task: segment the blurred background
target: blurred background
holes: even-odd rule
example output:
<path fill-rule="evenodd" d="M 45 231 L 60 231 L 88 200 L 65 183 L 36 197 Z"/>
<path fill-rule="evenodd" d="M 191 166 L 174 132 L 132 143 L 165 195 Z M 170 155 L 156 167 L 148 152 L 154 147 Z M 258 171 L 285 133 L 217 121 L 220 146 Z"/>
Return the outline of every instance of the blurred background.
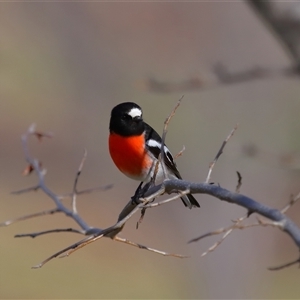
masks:
<path fill-rule="evenodd" d="M 32 122 L 37 123 L 38 130 L 54 132 L 54 139 L 46 139 L 41 143 L 32 138 L 30 151 L 40 159 L 47 170 L 46 183 L 54 192 L 61 194 L 71 192 L 75 175 L 85 147 L 89 153 L 79 184 L 79 189 L 114 183 L 113 189 L 78 197 L 78 211 L 89 225 L 103 228 L 114 224 L 120 211 L 134 193 L 138 183 L 127 178 L 118 171 L 110 159 L 107 144 L 109 118 L 112 107 L 121 102 L 132 101 L 143 107 L 145 120 L 161 134 L 164 120 L 184 93 L 183 102 L 170 124 L 166 142 L 174 154 L 186 146 L 184 154 L 177 162 L 184 179 L 201 182 L 205 180 L 209 165 L 224 139 L 237 122 L 239 127 L 214 169 L 211 180 L 230 190 L 235 190 L 237 182 L 236 171 L 240 172 L 243 178 L 242 193 L 275 208 L 281 208 L 289 201 L 290 195 L 299 193 L 299 108 L 299 77 L 274 76 L 232 84 L 219 84 L 214 70 L 217 63 L 226 66 L 230 72 L 242 72 L 256 68 L 277 69 L 289 67 L 291 62 L 279 43 L 247 3 L 225 2 L 195 3 L 100 3 L 91 2 L 71 3 L 0 3 L 1 60 L 0 67 L 0 136 L 1 140 L 0 155 L 0 222 L 19 216 L 53 208 L 55 204 L 40 191 L 16 196 L 10 192 L 37 184 L 35 174 L 25 178 L 21 174 L 26 165 L 22 150 L 20 138 Z M 121 236 L 157 249 L 188 255 L 187 259 L 165 257 L 106 239 L 102 239 L 80 250 L 68 258 L 53 260 L 41 269 L 34 270 L 30 268 L 55 252 L 83 238 L 73 233 L 60 233 L 31 238 L 15 239 L 14 234 L 77 226 L 72 220 L 61 214 L 36 218 L 0 228 L 1 241 L 0 254 L 0 298 L 187 298 L 233 299 L 242 298 L 298 298 L 300 291 L 297 266 L 271 273 L 266 268 L 296 259 L 299 254 L 297 248 L 288 236 L 277 229 L 259 227 L 234 232 L 213 252 L 202 258 L 201 254 L 221 237 L 211 237 L 194 244 L 186 244 L 190 239 L 215 229 L 231 225 L 231 220 L 246 214 L 244 209 L 204 195 L 196 195 L 202 209 L 186 210 L 180 200 L 148 211 L 139 229 L 135 228 L 139 216 L 135 215 L 126 225 Z M 299 225 L 299 204 L 287 213 Z M 162 84 L 162 89 L 154 88 L 153 82 Z M 171 83 L 171 88 L 164 89 L 164 83 Z M 197 83 L 186 87 L 185 81 Z"/>

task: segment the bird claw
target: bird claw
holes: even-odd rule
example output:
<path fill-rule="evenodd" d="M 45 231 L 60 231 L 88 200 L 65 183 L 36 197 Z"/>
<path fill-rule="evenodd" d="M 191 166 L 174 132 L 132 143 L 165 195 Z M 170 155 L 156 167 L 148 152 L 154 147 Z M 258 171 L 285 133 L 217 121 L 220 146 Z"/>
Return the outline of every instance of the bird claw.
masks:
<path fill-rule="evenodd" d="M 147 183 L 142 187 L 143 182 L 142 181 L 135 192 L 134 196 L 131 197 L 131 201 L 132 205 L 137 205 L 144 202 L 139 198 L 143 198 L 145 193 L 153 186 L 153 182 L 151 181 Z"/>

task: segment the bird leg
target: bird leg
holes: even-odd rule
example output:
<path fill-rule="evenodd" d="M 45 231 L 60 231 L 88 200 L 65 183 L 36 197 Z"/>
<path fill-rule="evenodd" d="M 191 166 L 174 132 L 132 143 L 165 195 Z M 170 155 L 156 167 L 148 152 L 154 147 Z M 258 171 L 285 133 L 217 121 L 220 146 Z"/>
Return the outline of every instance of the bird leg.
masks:
<path fill-rule="evenodd" d="M 144 196 L 145 190 L 144 192 L 144 187 L 142 187 L 143 183 L 144 182 L 141 182 L 136 190 L 134 195 L 131 197 L 132 203 L 131 201 L 132 205 L 137 205 L 141 203 L 142 201 L 139 199 Z"/>

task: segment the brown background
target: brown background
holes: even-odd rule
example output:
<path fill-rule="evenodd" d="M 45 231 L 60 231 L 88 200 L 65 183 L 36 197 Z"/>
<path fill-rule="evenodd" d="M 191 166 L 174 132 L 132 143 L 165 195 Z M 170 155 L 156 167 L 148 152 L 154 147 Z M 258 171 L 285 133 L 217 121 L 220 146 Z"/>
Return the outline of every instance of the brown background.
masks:
<path fill-rule="evenodd" d="M 114 183 L 114 188 L 106 192 L 82 196 L 78 201 L 79 212 L 91 226 L 105 227 L 114 223 L 118 214 L 135 190 L 137 183 L 120 174 L 111 161 L 107 147 L 108 124 L 110 111 L 113 106 L 124 101 L 134 101 L 143 107 L 145 118 L 158 132 L 162 132 L 163 122 L 183 93 L 184 100 L 169 128 L 167 144 L 175 154 L 185 145 L 186 150 L 177 163 L 184 178 L 193 181 L 204 181 L 209 165 L 221 143 L 237 122 L 239 128 L 214 170 L 212 180 L 231 190 L 236 186 L 236 170 L 241 171 L 243 178 L 242 192 L 272 207 L 281 208 L 288 200 L 290 194 L 299 192 L 299 163 L 280 160 L 283 155 L 296 152 L 300 150 L 299 135 L 299 79 L 275 78 L 255 81 L 201 91 L 187 91 L 162 94 L 151 92 L 144 88 L 145 79 L 152 76 L 159 80 L 177 82 L 195 76 L 211 79 L 213 63 L 222 62 L 235 72 L 258 66 L 269 68 L 283 67 L 289 64 L 287 57 L 277 42 L 246 4 L 242 3 L 0 3 L 1 60 L 0 73 L 1 88 L 0 93 L 0 175 L 0 221 L 53 207 L 53 203 L 40 192 L 13 197 L 9 192 L 36 184 L 35 175 L 25 178 L 20 175 L 25 165 L 19 136 L 35 121 L 39 129 L 54 132 L 55 138 L 39 144 L 33 139 L 31 151 L 44 162 L 47 172 L 47 185 L 57 193 L 71 192 L 74 177 L 84 149 L 88 149 L 88 157 L 79 185 L 83 188 Z M 136 216 L 125 226 L 122 236 L 155 248 L 189 255 L 188 260 L 164 257 L 105 239 L 99 241 L 83 249 L 66 259 L 56 259 L 37 271 L 30 268 L 56 251 L 82 238 L 78 235 L 63 233 L 44 236 L 34 239 L 13 239 L 14 234 L 64 227 L 75 226 L 72 220 L 60 215 L 42 217 L 1 228 L 0 267 L 0 298 L 292 298 L 299 298 L 299 270 L 295 267 L 278 272 L 269 272 L 266 268 L 297 258 L 298 250 L 288 236 L 273 228 L 256 228 L 235 232 L 214 252 L 201 259 L 201 254 L 218 239 L 212 238 L 193 244 L 185 243 L 190 239 L 211 230 L 231 224 L 231 220 L 243 215 L 245 210 L 207 196 L 197 196 L 202 209 L 187 210 L 179 201 L 148 211 L 140 230 L 135 230 Z M 247 157 L 241 149 L 251 142 L 260 152 L 253 158 Z M 299 204 L 288 213 L 299 224 Z"/>

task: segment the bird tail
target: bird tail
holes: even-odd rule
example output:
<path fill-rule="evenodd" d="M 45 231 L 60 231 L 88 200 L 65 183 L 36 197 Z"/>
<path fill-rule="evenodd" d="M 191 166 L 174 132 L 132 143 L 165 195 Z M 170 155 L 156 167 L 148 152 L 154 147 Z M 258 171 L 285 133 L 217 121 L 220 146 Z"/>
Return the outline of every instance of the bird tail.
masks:
<path fill-rule="evenodd" d="M 196 200 L 192 194 L 189 194 L 182 196 L 181 199 L 184 205 L 189 208 L 192 209 L 194 207 L 200 207 L 200 205 L 197 200 Z M 180 174 L 176 168 L 176 173 L 175 175 L 173 169 L 171 174 L 168 174 L 170 179 L 182 179 L 181 175 Z"/>
<path fill-rule="evenodd" d="M 190 194 L 186 195 L 185 195 L 182 197 L 181 198 L 182 201 L 185 206 L 191 209 L 193 207 L 200 207 L 200 205 L 196 199 Z"/>

